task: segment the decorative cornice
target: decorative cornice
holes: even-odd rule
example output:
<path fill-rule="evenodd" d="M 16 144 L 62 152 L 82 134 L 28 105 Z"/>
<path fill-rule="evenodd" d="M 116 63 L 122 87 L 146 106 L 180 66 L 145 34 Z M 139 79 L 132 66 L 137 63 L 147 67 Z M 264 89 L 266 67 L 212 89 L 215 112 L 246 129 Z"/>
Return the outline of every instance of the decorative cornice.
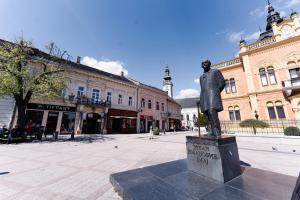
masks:
<path fill-rule="evenodd" d="M 236 58 L 234 59 L 217 64 L 213 65 L 212 64 L 212 68 L 216 68 L 219 69 L 233 67 L 237 66 L 242 64 L 242 62 L 240 58 Z"/>

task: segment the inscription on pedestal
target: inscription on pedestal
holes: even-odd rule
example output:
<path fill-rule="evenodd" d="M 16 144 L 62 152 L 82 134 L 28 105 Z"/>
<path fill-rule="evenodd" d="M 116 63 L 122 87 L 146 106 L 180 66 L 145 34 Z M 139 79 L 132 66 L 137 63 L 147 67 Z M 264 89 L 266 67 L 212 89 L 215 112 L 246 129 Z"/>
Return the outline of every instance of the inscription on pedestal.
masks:
<path fill-rule="evenodd" d="M 187 153 L 191 156 L 195 157 L 196 161 L 200 163 L 199 164 L 204 166 L 208 166 L 209 159 L 210 160 L 215 160 L 219 159 L 219 157 L 212 149 L 212 147 L 206 145 L 202 145 L 196 144 L 195 143 L 187 146 Z M 192 148 L 189 148 L 190 147 Z"/>
<path fill-rule="evenodd" d="M 188 136 L 186 145 L 187 149 L 187 157 L 188 169 L 194 172 L 218 181 L 225 182 L 239 175 L 240 174 L 239 159 L 235 138 L 224 138 L 219 139 L 209 138 L 204 138 L 194 137 Z"/>

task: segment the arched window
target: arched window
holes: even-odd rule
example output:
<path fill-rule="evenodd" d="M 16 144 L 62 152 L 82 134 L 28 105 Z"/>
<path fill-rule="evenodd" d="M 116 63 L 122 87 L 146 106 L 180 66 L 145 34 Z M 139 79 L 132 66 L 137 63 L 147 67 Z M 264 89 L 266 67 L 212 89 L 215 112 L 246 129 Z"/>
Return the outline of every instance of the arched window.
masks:
<path fill-rule="evenodd" d="M 273 85 L 277 84 L 277 82 L 274 69 L 273 67 L 268 67 L 267 70 L 268 75 L 270 84 Z"/>
<path fill-rule="evenodd" d="M 145 108 L 145 99 L 143 97 L 141 100 L 141 107 L 144 108 Z"/>
<path fill-rule="evenodd" d="M 241 119 L 240 110 L 239 106 L 235 106 L 234 109 L 235 116 L 235 120 L 240 121 Z"/>
<path fill-rule="evenodd" d="M 228 109 L 229 113 L 229 118 L 231 121 L 235 121 L 235 115 L 233 107 L 229 107 Z"/>
<path fill-rule="evenodd" d="M 148 100 L 148 109 L 152 109 L 152 101 L 150 100 Z"/>
<path fill-rule="evenodd" d="M 260 68 L 262 69 L 259 69 L 260 78 L 261 80 L 262 86 L 267 86 L 268 84 L 268 82 L 265 68 Z"/>
<path fill-rule="evenodd" d="M 189 121 L 189 114 L 187 114 L 186 117 L 187 121 Z"/>
<path fill-rule="evenodd" d="M 271 119 L 277 119 L 275 110 L 274 105 L 272 102 L 268 102 L 267 105 L 268 112 L 270 120 Z"/>
<path fill-rule="evenodd" d="M 280 101 L 276 101 L 275 104 L 277 115 L 279 119 L 283 119 L 286 118 L 282 102 Z"/>
<path fill-rule="evenodd" d="M 122 104 L 122 95 L 120 93 L 118 96 L 118 104 Z"/>
<path fill-rule="evenodd" d="M 230 80 L 231 92 L 234 93 L 236 93 L 236 87 L 235 80 L 233 78 L 231 79 Z"/>
<path fill-rule="evenodd" d="M 229 80 L 225 80 L 225 90 L 228 95 L 230 92 L 230 81 Z"/>

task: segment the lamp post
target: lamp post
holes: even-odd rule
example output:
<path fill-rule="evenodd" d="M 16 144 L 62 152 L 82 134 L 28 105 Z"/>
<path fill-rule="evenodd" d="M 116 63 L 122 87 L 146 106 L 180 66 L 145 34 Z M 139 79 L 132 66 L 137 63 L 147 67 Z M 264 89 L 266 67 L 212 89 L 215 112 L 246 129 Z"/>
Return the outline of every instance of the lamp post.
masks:
<path fill-rule="evenodd" d="M 197 122 L 198 126 L 198 130 L 199 138 L 201 136 L 200 127 L 199 118 L 200 120 L 200 100 L 197 101 L 198 117 Z"/>
<path fill-rule="evenodd" d="M 254 111 L 256 120 L 258 120 L 259 116 L 257 110 Z"/>

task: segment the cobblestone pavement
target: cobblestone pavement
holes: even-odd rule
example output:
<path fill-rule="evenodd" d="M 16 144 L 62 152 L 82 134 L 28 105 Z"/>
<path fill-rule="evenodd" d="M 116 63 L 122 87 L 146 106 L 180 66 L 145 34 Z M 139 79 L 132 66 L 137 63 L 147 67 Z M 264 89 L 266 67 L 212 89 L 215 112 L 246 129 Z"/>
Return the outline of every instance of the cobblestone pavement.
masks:
<path fill-rule="evenodd" d="M 141 167 L 153 165 L 170 161 L 182 159 L 186 157 L 185 144 L 185 135 L 197 134 L 189 132 L 177 132 L 155 137 L 152 141 L 147 134 L 121 135 L 83 136 L 77 137 L 75 141 L 60 140 L 56 142 L 40 142 L 20 144 L 0 145 L 0 200 L 44 200 L 48 199 L 63 200 L 70 199 L 78 200 L 82 199 L 93 200 L 115 200 L 120 199 L 113 190 L 108 178 L 111 173 L 124 171 Z M 266 137 L 248 137 L 242 136 L 237 138 L 239 147 L 240 159 L 247 165 L 258 168 L 294 176 L 298 175 L 300 168 L 300 138 L 295 138 L 291 139 Z"/>

